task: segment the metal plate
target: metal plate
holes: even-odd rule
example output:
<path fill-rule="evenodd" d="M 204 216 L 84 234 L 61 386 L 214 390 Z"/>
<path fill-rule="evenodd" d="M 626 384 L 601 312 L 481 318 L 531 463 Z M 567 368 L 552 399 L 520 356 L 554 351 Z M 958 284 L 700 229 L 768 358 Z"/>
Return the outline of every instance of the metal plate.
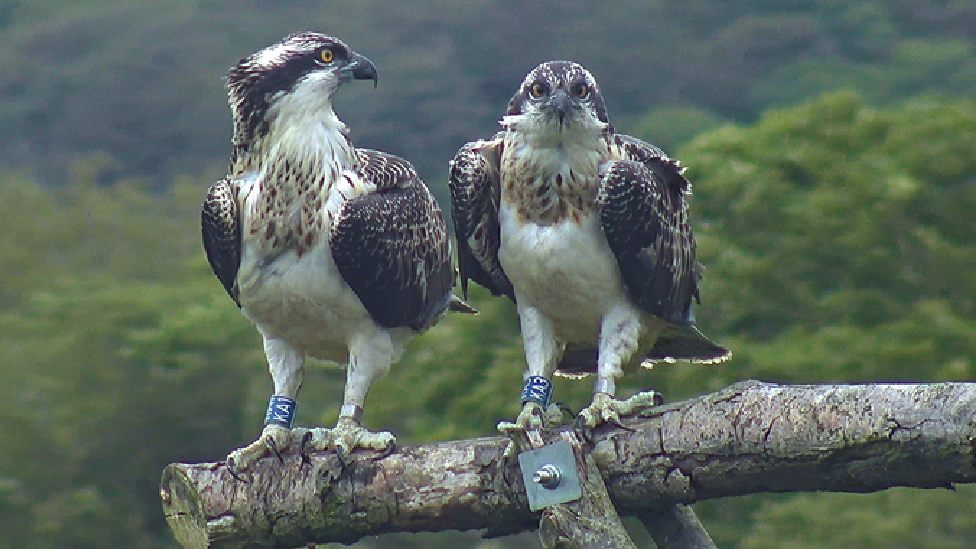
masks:
<path fill-rule="evenodd" d="M 574 456 L 571 444 L 564 440 L 543 447 L 539 449 L 527 451 L 518 455 L 519 463 L 527 493 L 530 509 L 535 511 L 557 504 L 570 502 L 579 499 L 582 493 Z M 560 481 L 558 485 L 552 488 L 547 488 L 532 480 L 534 476 L 544 465 L 551 465 L 559 469 Z"/>

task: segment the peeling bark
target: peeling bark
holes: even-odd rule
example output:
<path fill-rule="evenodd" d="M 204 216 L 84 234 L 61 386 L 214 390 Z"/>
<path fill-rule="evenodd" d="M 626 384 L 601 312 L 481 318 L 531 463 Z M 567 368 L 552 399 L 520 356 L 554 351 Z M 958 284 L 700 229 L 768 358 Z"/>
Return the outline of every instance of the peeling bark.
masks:
<path fill-rule="evenodd" d="M 829 491 L 868 492 L 899 486 L 939 489 L 976 480 L 976 383 L 786 386 L 744 381 L 717 393 L 651 409 L 642 417 L 624 418 L 625 429 L 606 426 L 594 431 L 592 454 L 619 513 L 642 517 L 677 504 L 761 492 Z M 185 548 L 296 547 L 312 542 L 354 542 L 362 537 L 381 533 L 481 529 L 490 537 L 537 528 L 541 513 L 530 513 L 516 460 L 501 460 L 508 438 L 491 437 L 401 448 L 389 457 L 374 461 L 365 456 L 343 468 L 333 453 L 314 454 L 305 464 L 296 454 L 257 462 L 245 483 L 231 477 L 222 463 L 172 464 L 163 471 L 160 492 L 167 521 Z"/>

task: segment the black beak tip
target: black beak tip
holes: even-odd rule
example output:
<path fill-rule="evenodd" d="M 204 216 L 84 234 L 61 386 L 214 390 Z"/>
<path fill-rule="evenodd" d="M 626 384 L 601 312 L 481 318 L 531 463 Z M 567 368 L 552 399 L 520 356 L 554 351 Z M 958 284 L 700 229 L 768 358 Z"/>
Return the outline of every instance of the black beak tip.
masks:
<path fill-rule="evenodd" d="M 361 80 L 372 80 L 374 83 L 374 90 L 378 85 L 378 74 L 374 64 L 366 57 L 355 53 L 352 63 L 353 72 L 352 73 L 354 79 Z"/>

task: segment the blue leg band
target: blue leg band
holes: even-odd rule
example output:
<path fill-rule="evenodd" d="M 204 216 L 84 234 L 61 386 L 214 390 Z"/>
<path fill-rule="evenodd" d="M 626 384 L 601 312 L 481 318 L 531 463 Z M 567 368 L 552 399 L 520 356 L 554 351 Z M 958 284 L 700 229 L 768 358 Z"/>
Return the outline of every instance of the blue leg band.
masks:
<path fill-rule="evenodd" d="M 521 395 L 521 403 L 534 402 L 539 403 L 544 409 L 548 406 L 552 391 L 552 382 L 547 378 L 540 376 L 528 376 L 525 381 Z"/>
<path fill-rule="evenodd" d="M 295 412 L 297 405 L 296 401 L 286 396 L 272 395 L 270 399 L 265 419 L 265 425 L 272 424 L 276 424 L 281 425 L 287 428 L 291 428 L 294 418 Z"/>

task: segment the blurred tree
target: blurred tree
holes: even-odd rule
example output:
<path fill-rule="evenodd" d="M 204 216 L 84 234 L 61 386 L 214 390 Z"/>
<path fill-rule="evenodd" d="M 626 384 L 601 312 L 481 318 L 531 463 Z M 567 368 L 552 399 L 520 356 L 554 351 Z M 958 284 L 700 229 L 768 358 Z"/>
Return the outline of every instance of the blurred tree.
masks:
<path fill-rule="evenodd" d="M 627 132 L 659 147 L 670 155 L 674 155 L 679 148 L 685 145 L 694 137 L 706 131 L 726 123 L 724 119 L 708 111 L 693 107 L 671 106 L 662 106 L 651 109 L 644 115 L 633 120 L 626 124 Z"/>
<path fill-rule="evenodd" d="M 620 393 L 653 387 L 672 400 L 717 389 L 745 377 L 787 382 L 972 379 L 976 346 L 976 224 L 976 106 L 952 96 L 976 91 L 972 28 L 976 15 L 971 2 L 906 1 L 756 2 L 609 3 L 598 13 L 581 0 L 535 5 L 492 0 L 465 3 L 295 2 L 285 6 L 258 1 L 231 4 L 214 0 L 130 4 L 109 0 L 75 5 L 41 0 L 1 3 L 0 134 L 6 136 L 0 187 L 0 399 L 0 547 L 173 547 L 155 499 L 159 471 L 170 461 L 214 460 L 258 434 L 269 382 L 257 335 L 210 274 L 199 243 L 199 206 L 205 187 L 222 172 L 230 129 L 218 78 L 234 60 L 294 30 L 315 27 L 340 34 L 379 64 L 383 86 L 341 100 L 338 108 L 360 145 L 385 148 L 414 160 L 443 197 L 446 160 L 463 141 L 491 134 L 507 99 L 527 70 L 543 59 L 573 57 L 591 68 L 605 87 L 621 129 L 672 148 L 720 120 L 749 120 L 768 101 L 789 103 L 841 83 L 861 91 L 832 93 L 793 109 L 767 112 L 752 126 L 722 126 L 677 150 L 695 186 L 694 211 L 705 277 L 698 317 L 703 330 L 734 350 L 734 361 L 718 367 L 665 365 L 627 377 Z M 412 345 L 388 377 L 373 386 L 365 420 L 372 428 L 391 428 L 404 443 L 493 434 L 496 421 L 515 417 L 523 361 L 512 304 L 474 289 L 472 297 L 481 317 L 451 317 Z M 870 496 L 759 496 L 698 506 L 721 546 L 758 548 L 797 540 L 870 548 L 908 538 L 921 547 L 952 547 L 971 530 L 969 495 L 892 492 Z M 298 417 L 299 424 L 330 424 L 336 416 L 344 373 L 330 366 L 310 368 Z M 822 510 L 842 500 L 851 538 L 815 534 Z M 588 402 L 591 383 L 560 379 L 555 396 L 577 410 Z M 431 536 L 395 542 L 420 546 L 474 544 L 473 537 Z M 877 518 L 877 505 L 898 506 L 899 528 Z M 511 547 L 524 541 L 493 540 L 483 547 Z M 939 515 L 906 502 L 922 497 Z M 759 44 L 768 31 L 780 49 Z M 904 93 L 938 91 L 904 101 Z M 206 172 L 200 179 L 172 175 Z"/>
<path fill-rule="evenodd" d="M 337 110 L 359 145 L 395 152 L 415 163 L 443 200 L 445 167 L 457 147 L 474 137 L 490 135 L 518 83 L 535 64 L 550 59 L 572 59 L 588 67 L 602 84 L 613 120 L 625 131 L 652 106 L 680 105 L 730 120 L 751 122 L 771 103 L 787 105 L 841 86 L 854 88 L 874 104 L 891 104 L 927 90 L 971 98 L 976 92 L 976 9 L 970 0 L 849 0 L 634 2 L 541 1 L 479 0 L 458 3 L 439 0 L 395 4 L 378 0 L 294 1 L 146 0 L 137 3 L 115 0 L 0 2 L 0 131 L 5 143 L 0 158 L 6 165 L 29 171 L 48 184 L 61 185 L 72 162 L 98 153 L 114 160 L 99 180 L 105 184 L 136 176 L 162 187 L 179 174 L 223 169 L 229 152 L 230 123 L 220 79 L 236 60 L 294 31 L 313 29 L 337 34 L 372 59 L 380 69 L 380 88 L 347 90 L 338 97 Z M 656 141 L 673 140 L 664 133 Z"/>

